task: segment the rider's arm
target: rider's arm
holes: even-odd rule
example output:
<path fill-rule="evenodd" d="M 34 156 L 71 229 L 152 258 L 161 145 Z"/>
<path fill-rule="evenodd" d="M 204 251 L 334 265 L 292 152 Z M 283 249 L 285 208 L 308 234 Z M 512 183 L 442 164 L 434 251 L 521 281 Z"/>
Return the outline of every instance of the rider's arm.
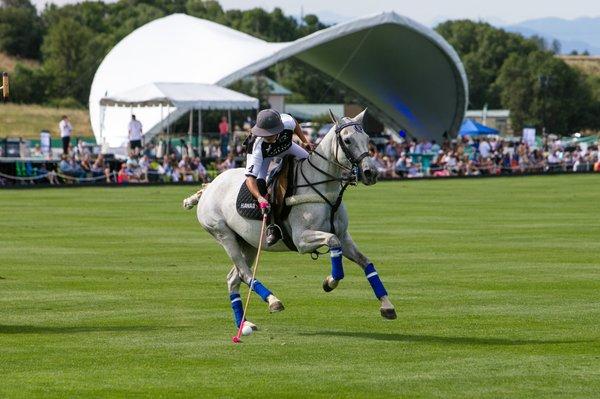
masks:
<path fill-rule="evenodd" d="M 250 192 L 259 202 L 263 202 L 267 199 L 264 199 L 260 193 L 258 186 L 256 177 L 255 177 L 251 175 L 247 175 L 246 179 L 246 183 L 248 188 Z M 264 200 L 264 201 L 261 201 L 261 199 Z"/>
<path fill-rule="evenodd" d="M 262 156 L 261 145 L 260 141 L 254 143 L 252 148 L 252 152 L 247 155 L 246 176 L 246 183 L 248 188 L 250 192 L 259 202 L 259 203 L 267 201 L 262 197 L 258 188 L 257 179 L 258 174 L 264 160 Z"/>
<path fill-rule="evenodd" d="M 294 128 L 294 132 L 300 139 L 303 143 L 307 144 L 309 143 L 304 134 L 301 128 L 299 122 L 298 124 L 297 120 Z"/>

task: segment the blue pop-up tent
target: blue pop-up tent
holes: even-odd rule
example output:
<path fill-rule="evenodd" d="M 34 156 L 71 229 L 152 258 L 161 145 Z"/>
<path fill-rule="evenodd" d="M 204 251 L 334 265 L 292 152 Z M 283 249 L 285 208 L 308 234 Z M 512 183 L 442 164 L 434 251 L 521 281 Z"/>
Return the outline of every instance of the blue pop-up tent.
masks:
<path fill-rule="evenodd" d="M 498 135 L 499 131 L 495 129 L 486 126 L 477 122 L 472 119 L 465 119 L 463 122 L 459 131 L 459 135 L 464 136 L 489 135 Z"/>

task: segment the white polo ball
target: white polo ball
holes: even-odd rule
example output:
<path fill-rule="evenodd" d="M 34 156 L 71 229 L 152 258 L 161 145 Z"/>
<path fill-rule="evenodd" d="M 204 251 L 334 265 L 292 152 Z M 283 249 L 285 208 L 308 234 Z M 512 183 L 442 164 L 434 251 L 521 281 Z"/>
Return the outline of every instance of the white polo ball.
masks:
<path fill-rule="evenodd" d="M 244 325 L 242 329 L 242 335 L 245 336 L 251 335 L 253 332 L 252 328 L 250 326 L 246 325 Z"/>

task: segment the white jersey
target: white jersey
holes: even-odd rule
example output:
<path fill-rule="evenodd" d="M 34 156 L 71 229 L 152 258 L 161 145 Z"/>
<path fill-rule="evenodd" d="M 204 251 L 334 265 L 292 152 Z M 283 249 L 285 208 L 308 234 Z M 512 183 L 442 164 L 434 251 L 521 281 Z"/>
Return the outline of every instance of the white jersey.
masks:
<path fill-rule="evenodd" d="M 65 120 L 61 120 L 60 124 L 59 122 L 59 127 L 61 138 L 64 137 L 71 137 L 72 127 L 69 121 Z"/>
<path fill-rule="evenodd" d="M 137 120 L 131 120 L 129 124 L 129 138 L 131 141 L 138 140 L 142 140 L 142 123 Z"/>
<path fill-rule="evenodd" d="M 288 154 L 291 154 L 298 158 L 304 158 L 308 157 L 308 152 L 298 145 L 292 142 L 293 133 L 296 126 L 296 121 L 290 114 L 280 114 L 284 127 L 284 131 L 280 133 L 277 139 L 274 143 L 267 143 L 263 137 L 254 137 L 251 142 L 252 148 L 248 149 L 246 169 L 246 176 L 252 176 L 262 179 L 266 178 L 270 161 L 276 156 L 281 157 Z"/>

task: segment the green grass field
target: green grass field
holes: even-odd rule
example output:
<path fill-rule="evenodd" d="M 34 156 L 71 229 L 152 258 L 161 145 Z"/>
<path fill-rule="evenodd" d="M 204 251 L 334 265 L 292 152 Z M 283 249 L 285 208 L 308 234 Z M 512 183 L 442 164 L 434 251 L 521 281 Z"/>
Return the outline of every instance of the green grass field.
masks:
<path fill-rule="evenodd" d="M 328 257 L 315 261 L 297 254 L 265 254 L 258 276 L 286 304 L 285 312 L 271 315 L 255 295 L 248 316 L 263 329 L 236 346 L 230 342 L 234 330 L 225 282 L 230 263 L 221 249 L 198 225 L 194 213 L 181 210 L 180 202 L 192 187 L 85 188 L 0 191 L 0 397 L 170 397 L 274 398 L 455 397 L 459 398 L 540 397 L 600 397 L 600 175 L 399 182 L 349 189 L 346 201 L 351 217 L 351 233 L 375 263 L 398 311 L 398 321 L 385 321 L 360 268 L 346 261 L 346 277 L 338 289 L 326 295 L 320 285 L 329 270 Z"/>

